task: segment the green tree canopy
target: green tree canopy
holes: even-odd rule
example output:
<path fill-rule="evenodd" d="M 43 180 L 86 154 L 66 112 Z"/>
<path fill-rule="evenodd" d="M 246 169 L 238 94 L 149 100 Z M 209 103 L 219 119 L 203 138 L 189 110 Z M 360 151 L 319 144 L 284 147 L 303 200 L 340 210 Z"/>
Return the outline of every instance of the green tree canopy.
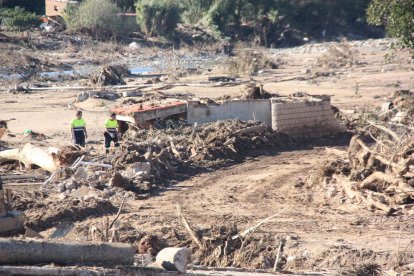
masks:
<path fill-rule="evenodd" d="M 414 0 L 373 0 L 369 6 L 367 12 L 369 23 L 375 25 L 381 25 L 385 26 L 387 31 L 390 35 L 399 39 L 404 47 L 408 47 L 414 50 Z"/>

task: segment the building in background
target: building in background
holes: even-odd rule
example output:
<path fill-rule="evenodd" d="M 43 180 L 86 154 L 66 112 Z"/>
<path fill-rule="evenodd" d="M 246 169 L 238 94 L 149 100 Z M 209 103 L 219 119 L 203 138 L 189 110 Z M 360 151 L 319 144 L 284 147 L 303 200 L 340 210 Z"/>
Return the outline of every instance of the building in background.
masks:
<path fill-rule="evenodd" d="M 78 1 L 68 0 L 45 0 L 45 14 L 48 16 L 62 16 L 63 13 L 67 5 L 72 4 L 76 4 L 80 3 Z"/>

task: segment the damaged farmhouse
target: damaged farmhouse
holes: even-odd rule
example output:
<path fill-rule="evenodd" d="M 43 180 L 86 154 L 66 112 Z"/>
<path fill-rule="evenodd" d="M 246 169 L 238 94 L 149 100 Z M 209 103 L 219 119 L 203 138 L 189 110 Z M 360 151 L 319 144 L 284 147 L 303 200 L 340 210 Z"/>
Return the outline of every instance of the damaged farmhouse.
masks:
<path fill-rule="evenodd" d="M 327 136 L 331 136 L 345 131 L 345 128 L 339 124 L 334 115 L 330 102 L 330 97 L 326 96 L 313 96 L 304 98 L 281 97 L 266 99 L 236 100 L 229 100 L 212 104 L 206 104 L 191 100 L 178 102 L 167 102 L 161 105 L 143 107 L 142 104 L 119 108 L 112 109 L 111 111 L 117 114 L 117 119 L 122 122 L 128 122 L 140 127 L 149 128 L 156 119 L 168 119 L 168 117 L 181 117 L 190 125 L 207 123 L 222 120 L 231 120 L 238 119 L 244 121 L 256 121 L 261 122 L 279 132 L 285 133 L 297 139 L 313 139 Z"/>

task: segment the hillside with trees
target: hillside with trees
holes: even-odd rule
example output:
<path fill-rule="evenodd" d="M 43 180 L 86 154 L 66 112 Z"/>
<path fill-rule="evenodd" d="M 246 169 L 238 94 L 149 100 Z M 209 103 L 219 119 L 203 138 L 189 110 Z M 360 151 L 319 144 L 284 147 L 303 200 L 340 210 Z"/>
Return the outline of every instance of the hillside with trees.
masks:
<path fill-rule="evenodd" d="M 391 0 L 336 0 L 332 1 L 318 0 L 186 0 L 182 1 L 174 0 L 82 0 L 78 6 L 68 8 L 65 18 L 69 29 L 73 31 L 85 31 L 100 39 L 116 39 L 136 31 L 136 27 L 125 23 L 118 15 L 123 12 L 136 13 L 136 20 L 139 28 L 145 37 L 158 37 L 177 42 L 182 39 L 176 26 L 185 26 L 186 29 L 201 30 L 215 39 L 225 39 L 235 41 L 252 42 L 256 45 L 268 47 L 281 47 L 298 45 L 311 41 L 329 41 L 344 37 L 350 40 L 383 37 L 386 31 L 388 35 L 399 38 L 404 46 L 413 48 L 414 10 L 414 0 L 405 0 L 401 1 Z M 18 16 L 4 10 L 20 6 L 30 13 L 43 14 L 44 10 L 44 1 L 0 0 L 1 16 Z M 23 14 L 25 10 L 19 9 L 18 13 Z M 32 17 L 27 15 L 30 25 Z"/>

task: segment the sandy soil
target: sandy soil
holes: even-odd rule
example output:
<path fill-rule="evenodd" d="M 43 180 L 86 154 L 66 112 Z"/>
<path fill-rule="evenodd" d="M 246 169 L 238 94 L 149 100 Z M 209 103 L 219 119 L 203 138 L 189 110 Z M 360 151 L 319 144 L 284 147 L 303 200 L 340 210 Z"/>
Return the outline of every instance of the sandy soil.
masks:
<path fill-rule="evenodd" d="M 286 271 L 316 271 L 329 273 L 341 267 L 351 267 L 366 262 L 377 263 L 387 270 L 404 263 L 414 262 L 414 215 L 387 217 L 369 211 L 357 205 L 345 204 L 341 195 L 331 197 L 320 187 L 311 187 L 296 185 L 327 157 L 323 144 L 310 145 L 292 150 L 281 149 L 280 153 L 250 159 L 243 163 L 192 177 L 163 190 L 156 196 L 145 200 L 127 201 L 125 210 L 119 219 L 122 223 L 136 229 L 137 233 L 154 233 L 165 237 L 170 229 L 184 230 L 176 215 L 175 208 L 177 203 L 181 205 L 184 213 L 192 224 L 200 229 L 235 221 L 240 229 L 248 228 L 264 218 L 284 210 L 279 216 L 259 229 L 258 233 L 288 239 L 283 253 L 287 256 Z M 397 89 L 414 89 L 414 65 L 405 52 L 397 52 L 391 62 L 385 62 L 384 55 L 391 52 L 385 48 L 390 43 L 382 40 L 351 43 L 353 50 L 358 53 L 359 64 L 327 70 L 334 71 L 335 75 L 324 77 L 313 77 L 313 72 L 326 70 L 314 63 L 330 46 L 325 44 L 288 49 L 270 51 L 269 54 L 282 59 L 284 63 L 280 68 L 266 71 L 252 78 L 264 84 L 265 90 L 286 95 L 299 91 L 315 94 L 327 94 L 332 96 L 332 103 L 341 108 L 348 109 L 379 106 L 389 94 Z M 49 139 L 32 142 L 44 146 L 60 146 L 70 143 L 69 123 L 73 117 L 76 108 L 82 109 L 88 125 L 89 147 L 101 150 L 102 128 L 109 107 L 119 105 L 121 100 L 114 101 L 88 100 L 74 108 L 68 105 L 73 103 L 77 92 L 69 91 L 51 91 L 28 94 L 12 94 L 0 91 L 0 119 L 17 119 L 9 123 L 9 135 L 3 139 L 12 146 L 18 146 L 25 142 L 23 132 L 28 129 L 45 134 Z M 242 86 L 216 88 L 183 86 L 163 91 L 167 93 L 191 93 L 199 97 L 217 97 L 226 94 L 237 94 Z M 100 222 L 106 213 L 101 213 L 98 218 L 88 218 L 77 222 L 68 239 L 86 239 L 81 230 Z M 206 81 L 208 76 L 224 74 L 224 68 L 219 66 L 213 70 L 199 75 L 181 78 L 180 82 Z M 328 141 L 327 146 L 345 149 L 346 141 Z M 45 229 L 44 234 L 49 233 L 52 229 Z"/>

